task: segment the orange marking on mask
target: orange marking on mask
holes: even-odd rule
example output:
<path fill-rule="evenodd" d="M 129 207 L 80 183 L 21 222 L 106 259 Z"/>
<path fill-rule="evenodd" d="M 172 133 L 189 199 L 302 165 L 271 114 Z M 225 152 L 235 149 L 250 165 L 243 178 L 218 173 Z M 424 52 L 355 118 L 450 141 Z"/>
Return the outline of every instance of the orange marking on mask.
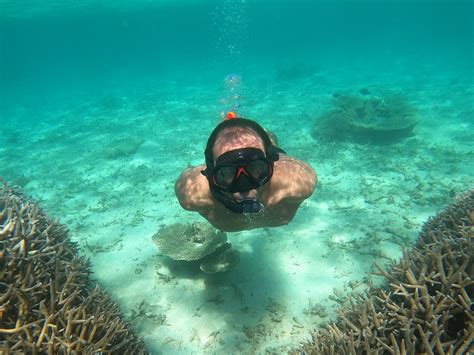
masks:
<path fill-rule="evenodd" d="M 237 119 L 238 117 L 236 113 L 231 111 L 230 113 L 229 111 L 226 117 L 226 121 L 227 120 Z"/>

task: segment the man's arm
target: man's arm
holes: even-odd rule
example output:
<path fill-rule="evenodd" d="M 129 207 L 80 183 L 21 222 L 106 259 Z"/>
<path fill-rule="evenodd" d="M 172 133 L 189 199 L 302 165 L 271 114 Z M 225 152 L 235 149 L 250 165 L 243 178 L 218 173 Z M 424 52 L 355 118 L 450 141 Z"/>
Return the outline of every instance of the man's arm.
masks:
<path fill-rule="evenodd" d="M 271 181 L 272 181 L 272 196 L 269 196 L 269 202 L 272 204 L 277 204 L 284 201 L 287 205 L 295 205 L 296 210 L 301 202 L 310 197 L 314 191 L 317 181 L 317 176 L 315 171 L 309 164 L 289 156 L 283 155 L 275 165 L 275 171 Z"/>
<path fill-rule="evenodd" d="M 196 211 L 202 213 L 209 210 L 213 205 L 213 201 L 210 195 L 207 178 L 201 174 L 201 170 L 205 169 L 205 165 L 202 165 L 197 167 L 189 168 L 183 171 L 175 183 L 175 192 L 181 206 L 185 209 L 191 211 Z"/>

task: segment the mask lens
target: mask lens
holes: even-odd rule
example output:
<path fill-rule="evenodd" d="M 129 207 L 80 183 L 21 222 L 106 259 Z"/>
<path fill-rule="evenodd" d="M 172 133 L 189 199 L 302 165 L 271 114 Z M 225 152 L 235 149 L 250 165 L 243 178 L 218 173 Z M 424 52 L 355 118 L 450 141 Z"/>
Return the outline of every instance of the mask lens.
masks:
<path fill-rule="evenodd" d="M 268 163 L 264 160 L 253 160 L 255 161 L 248 162 L 245 166 L 245 168 L 249 175 L 260 182 L 266 178 L 268 177 L 269 172 L 269 168 Z"/>
<path fill-rule="evenodd" d="M 228 187 L 231 185 L 234 180 L 236 176 L 237 167 L 236 166 L 228 165 L 224 165 L 215 170 L 215 181 L 219 186 Z"/>
<path fill-rule="evenodd" d="M 242 192 L 257 188 L 265 184 L 271 178 L 272 172 L 272 163 L 266 160 L 264 152 L 256 148 L 244 148 L 230 151 L 223 154 L 217 158 L 212 174 L 212 182 L 214 186 L 224 191 L 231 192 Z"/>

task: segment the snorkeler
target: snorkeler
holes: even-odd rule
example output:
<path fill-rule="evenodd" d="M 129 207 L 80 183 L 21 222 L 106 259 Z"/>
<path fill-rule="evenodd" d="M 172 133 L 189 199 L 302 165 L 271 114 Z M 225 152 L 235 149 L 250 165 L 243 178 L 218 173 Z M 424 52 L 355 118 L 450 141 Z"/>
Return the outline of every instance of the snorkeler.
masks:
<path fill-rule="evenodd" d="M 276 147 L 275 142 L 261 126 L 252 120 L 237 117 L 232 111 L 213 131 L 208 140 L 205 152 L 205 164 L 187 169 L 182 172 L 175 185 L 175 192 L 182 207 L 187 210 L 198 212 L 216 228 L 225 231 L 237 231 L 262 227 L 280 226 L 290 223 L 302 202 L 313 194 L 317 181 L 317 175 L 310 165 L 287 155 L 282 149 Z"/>

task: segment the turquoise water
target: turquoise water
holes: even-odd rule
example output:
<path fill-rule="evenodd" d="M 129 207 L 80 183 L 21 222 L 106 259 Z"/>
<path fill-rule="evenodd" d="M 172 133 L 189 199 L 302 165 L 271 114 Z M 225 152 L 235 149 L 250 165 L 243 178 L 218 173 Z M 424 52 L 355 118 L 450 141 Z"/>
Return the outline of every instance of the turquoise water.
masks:
<path fill-rule="evenodd" d="M 471 1 L 214 1 L 55 2 L 37 1 L 21 2 L 0 0 L 0 176 L 23 187 L 53 215 L 68 225 L 83 253 L 91 258 L 95 276 L 120 304 L 128 318 L 143 303 L 149 314 L 165 316 L 133 319 L 134 325 L 153 353 L 284 351 L 309 337 L 310 331 L 333 316 L 338 304 L 331 296 L 351 293 L 353 282 L 368 280 L 373 259 L 382 264 L 400 256 L 400 246 L 413 244 L 423 221 L 473 185 L 474 70 L 473 65 L 473 6 Z M 181 209 L 174 195 L 173 184 L 184 167 L 203 163 L 205 142 L 212 129 L 230 108 L 274 131 L 286 152 L 310 163 L 318 173 L 320 184 L 288 226 L 230 233 L 229 240 L 242 257 L 237 268 L 223 275 L 209 276 L 167 260 L 150 240 L 159 227 L 181 221 L 204 221 L 198 215 Z M 420 119 L 411 137 L 391 145 L 358 144 L 315 138 L 311 131 L 321 115 L 331 107 L 334 92 L 358 93 L 362 88 L 379 95 L 392 91 L 404 94 L 417 109 Z M 237 74 L 242 81 L 233 89 L 224 81 L 229 74 Z M 325 308 L 327 317 L 310 311 L 316 304 Z"/>

